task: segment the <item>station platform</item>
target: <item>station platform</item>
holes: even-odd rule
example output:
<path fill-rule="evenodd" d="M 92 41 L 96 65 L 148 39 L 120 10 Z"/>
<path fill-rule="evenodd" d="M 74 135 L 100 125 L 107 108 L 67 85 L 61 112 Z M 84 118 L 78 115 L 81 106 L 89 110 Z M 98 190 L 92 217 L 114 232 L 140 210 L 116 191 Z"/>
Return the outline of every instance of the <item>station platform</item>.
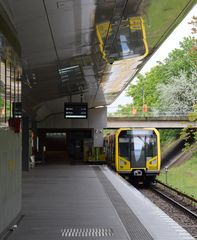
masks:
<path fill-rule="evenodd" d="M 131 239 L 142 240 L 149 240 L 153 239 L 162 240 L 186 240 L 193 239 L 189 233 L 188 233 L 145 197 L 138 191 L 118 175 L 105 166 L 75 165 L 48 165 L 50 166 L 37 167 L 30 171 L 23 174 L 23 208 L 21 213 L 22 217 L 15 230 L 9 233 L 5 239 L 12 240 L 48 240 L 71 239 L 90 239 L 127 240 Z"/>

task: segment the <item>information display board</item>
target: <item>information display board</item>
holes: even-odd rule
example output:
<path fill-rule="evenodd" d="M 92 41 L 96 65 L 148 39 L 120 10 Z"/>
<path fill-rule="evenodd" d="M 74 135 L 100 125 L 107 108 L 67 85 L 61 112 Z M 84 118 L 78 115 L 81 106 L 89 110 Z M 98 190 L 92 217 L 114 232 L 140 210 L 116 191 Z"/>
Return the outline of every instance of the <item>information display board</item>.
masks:
<path fill-rule="evenodd" d="M 12 108 L 13 114 L 13 118 L 22 118 L 22 103 L 20 102 L 13 102 L 12 105 L 13 103 Z"/>
<path fill-rule="evenodd" d="M 75 103 L 77 102 L 73 103 L 69 102 L 70 103 L 64 103 L 64 118 L 67 119 L 87 119 L 88 115 L 88 104 L 86 103 Z"/>

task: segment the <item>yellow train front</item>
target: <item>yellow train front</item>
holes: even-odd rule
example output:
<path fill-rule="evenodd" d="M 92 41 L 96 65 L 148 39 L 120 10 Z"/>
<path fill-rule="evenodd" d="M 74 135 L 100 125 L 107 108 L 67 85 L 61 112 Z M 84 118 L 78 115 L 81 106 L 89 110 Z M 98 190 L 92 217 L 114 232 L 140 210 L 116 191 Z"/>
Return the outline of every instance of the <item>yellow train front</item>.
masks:
<path fill-rule="evenodd" d="M 159 174 L 160 170 L 160 141 L 159 132 L 154 128 L 145 128 L 141 129 L 131 128 L 120 128 L 113 133 L 109 135 L 104 138 L 104 143 L 106 159 L 107 163 L 111 166 L 121 175 L 125 177 L 130 179 L 132 183 L 148 183 L 154 181 L 155 177 Z"/>

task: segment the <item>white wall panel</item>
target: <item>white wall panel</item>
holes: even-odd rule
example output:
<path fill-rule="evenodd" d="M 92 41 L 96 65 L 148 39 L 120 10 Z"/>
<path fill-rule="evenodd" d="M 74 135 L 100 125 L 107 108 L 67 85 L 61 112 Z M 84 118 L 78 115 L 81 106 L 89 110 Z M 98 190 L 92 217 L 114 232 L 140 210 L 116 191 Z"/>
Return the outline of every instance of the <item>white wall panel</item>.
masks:
<path fill-rule="evenodd" d="M 21 134 L 16 134 L 12 131 L 4 128 L 0 129 L 0 234 L 8 226 L 17 215 L 20 211 L 21 207 L 21 152 L 22 145 L 21 147 Z"/>

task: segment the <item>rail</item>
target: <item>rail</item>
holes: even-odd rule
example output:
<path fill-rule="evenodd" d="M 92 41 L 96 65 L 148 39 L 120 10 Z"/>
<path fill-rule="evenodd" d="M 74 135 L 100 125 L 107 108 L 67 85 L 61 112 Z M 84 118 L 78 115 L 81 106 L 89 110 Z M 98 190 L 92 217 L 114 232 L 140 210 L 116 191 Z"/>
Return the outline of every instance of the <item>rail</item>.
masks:
<path fill-rule="evenodd" d="M 151 188 L 151 190 L 155 191 L 157 193 L 179 208 L 190 215 L 195 218 L 197 218 L 197 214 L 194 212 L 197 211 L 197 200 L 193 197 L 186 194 L 176 189 L 161 182 L 157 180 L 156 179 L 156 183 L 162 186 L 164 188 L 162 189 L 159 187 L 158 189 L 156 184 L 156 186 L 152 185 Z"/>
<path fill-rule="evenodd" d="M 158 183 L 163 186 L 177 193 L 178 194 L 179 194 L 188 199 L 192 201 L 197 204 L 197 199 L 196 199 L 193 197 L 186 194 L 181 191 L 179 191 L 179 190 L 168 185 L 158 180 L 154 180 L 157 182 L 155 183 Z"/>

